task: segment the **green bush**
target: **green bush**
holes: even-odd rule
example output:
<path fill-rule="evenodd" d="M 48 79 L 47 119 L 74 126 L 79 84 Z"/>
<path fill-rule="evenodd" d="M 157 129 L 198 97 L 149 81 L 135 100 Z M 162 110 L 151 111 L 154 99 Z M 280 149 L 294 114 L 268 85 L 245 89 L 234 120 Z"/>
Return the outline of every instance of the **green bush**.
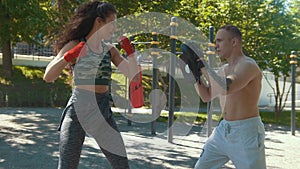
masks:
<path fill-rule="evenodd" d="M 53 83 L 45 83 L 43 80 L 43 76 L 45 68 L 30 67 L 20 66 L 13 66 L 13 75 L 8 78 L 4 77 L 0 71 L 0 106 L 17 107 L 58 107 L 65 106 L 67 100 L 70 95 L 71 87 L 68 83 L 68 78 L 66 73 L 64 73 Z"/>
<path fill-rule="evenodd" d="M 45 68 L 30 67 L 24 66 L 13 66 L 13 75 L 8 78 L 3 76 L 2 72 L 0 71 L 0 107 L 64 107 L 69 98 L 71 94 L 72 87 L 69 82 L 70 82 L 70 78 L 65 70 L 58 79 L 53 83 L 44 83 L 43 78 Z M 290 125 L 290 113 L 291 112 L 287 111 L 282 113 L 279 117 L 276 117 L 274 112 L 262 112 L 261 115 L 264 123 L 269 124 Z M 150 102 L 148 97 L 152 89 L 152 80 L 151 74 L 143 74 L 143 84 L 145 100 L 145 107 L 150 107 Z M 199 123 L 203 123 L 206 119 L 206 112 L 186 112 L 183 116 L 191 117 L 195 117 L 195 122 Z M 178 89 L 178 85 L 176 82 L 175 101 L 175 108 L 180 106 L 181 102 L 181 98 L 180 93 Z M 113 77 L 117 84 L 124 84 L 125 82 L 121 77 L 115 74 Z M 299 127 L 300 121 L 300 112 L 296 111 L 296 121 L 297 127 Z M 159 121 L 167 121 L 168 114 L 162 114 L 158 120 Z M 164 82 L 168 85 L 168 79 L 165 75 L 162 78 Z M 159 82 L 159 88 L 163 91 L 163 86 L 161 80 Z M 116 90 L 124 90 L 124 88 L 116 88 Z M 175 119 L 180 115 L 175 113 Z M 0 70 L 3 68 L 0 65 Z M 192 89 L 191 92 L 195 92 Z M 168 95 L 168 92 L 164 94 Z"/>

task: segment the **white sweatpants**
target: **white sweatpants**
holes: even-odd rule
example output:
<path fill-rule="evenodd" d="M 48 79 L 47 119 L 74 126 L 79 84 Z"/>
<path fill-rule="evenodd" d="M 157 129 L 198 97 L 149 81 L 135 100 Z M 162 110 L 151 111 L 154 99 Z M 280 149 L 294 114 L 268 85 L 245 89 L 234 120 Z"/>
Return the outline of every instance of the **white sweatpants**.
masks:
<path fill-rule="evenodd" d="M 253 117 L 255 118 L 244 119 L 246 120 L 230 121 L 222 120 L 218 126 L 214 130 L 211 135 L 206 142 L 203 149 L 199 159 L 195 165 L 195 169 L 217 169 L 222 167 L 226 163 L 231 160 L 237 169 L 266 169 L 265 152 L 265 148 L 264 144 L 265 134 L 264 126 L 262 122 L 260 117 Z"/>

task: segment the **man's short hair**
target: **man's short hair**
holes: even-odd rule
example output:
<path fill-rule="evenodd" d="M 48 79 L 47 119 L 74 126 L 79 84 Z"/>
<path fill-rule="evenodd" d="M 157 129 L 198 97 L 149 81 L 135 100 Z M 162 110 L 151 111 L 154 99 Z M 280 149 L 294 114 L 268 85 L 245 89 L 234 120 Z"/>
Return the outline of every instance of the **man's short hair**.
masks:
<path fill-rule="evenodd" d="M 232 36 L 232 37 L 236 37 L 240 40 L 242 40 L 242 34 L 241 32 L 238 28 L 238 27 L 231 25 L 224 25 L 226 26 L 222 26 L 220 29 L 220 30 L 223 29 L 229 32 Z"/>

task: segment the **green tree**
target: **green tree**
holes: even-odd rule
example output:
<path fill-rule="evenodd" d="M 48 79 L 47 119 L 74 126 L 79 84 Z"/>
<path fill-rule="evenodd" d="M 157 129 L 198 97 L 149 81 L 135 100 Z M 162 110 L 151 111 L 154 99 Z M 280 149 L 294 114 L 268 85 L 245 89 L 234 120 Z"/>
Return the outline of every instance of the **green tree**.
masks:
<path fill-rule="evenodd" d="M 293 49 L 299 52 L 298 53 L 299 59 L 300 57 L 300 23 L 300 0 L 290 0 L 290 2 L 291 3 L 287 4 L 288 9 L 288 13 L 293 21 L 293 28 L 295 31 L 292 38 L 293 43 L 291 44 L 290 44 Z M 298 62 L 298 65 L 300 65 L 300 62 Z"/>
<path fill-rule="evenodd" d="M 38 34 L 49 35 L 49 29 L 47 28 L 52 28 L 55 24 L 53 18 L 56 13 L 53 9 L 52 1 L 48 0 L 1 0 L 0 7 L 0 20 L 1 18 L 0 27 L 0 43 L 3 54 L 3 72 L 5 76 L 10 76 L 12 73 L 12 48 L 11 46 L 18 42 L 22 41 L 34 43 L 38 43 L 37 40 Z"/>
<path fill-rule="evenodd" d="M 284 0 L 264 0 L 260 1 L 254 0 L 238 0 L 234 1 L 228 0 L 213 0 L 191 1 L 181 0 L 182 7 L 175 12 L 182 17 L 187 18 L 200 28 L 207 35 L 209 25 L 210 26 L 214 26 L 217 31 L 219 27 L 225 24 L 234 24 L 240 28 L 244 37 L 244 51 L 246 55 L 256 59 L 262 70 L 267 70 L 273 73 L 275 77 L 275 85 L 272 85 L 274 98 L 276 103 L 275 108 L 276 112 L 280 113 L 285 106 L 284 102 L 288 93 L 285 88 L 290 69 L 289 64 L 289 55 L 291 50 L 296 48 L 299 43 L 299 0 L 295 0 L 291 2 L 290 13 L 287 12 L 287 7 Z M 284 85 L 280 87 L 279 82 L 283 78 Z"/>
<path fill-rule="evenodd" d="M 51 30 L 52 36 L 51 35 L 52 39 L 50 40 L 54 40 L 61 34 L 59 34 L 63 29 L 66 23 L 67 23 L 74 13 L 74 12 L 78 6 L 82 5 L 84 3 L 90 1 L 88 0 L 55 0 L 57 1 L 53 1 L 52 6 L 53 4 L 53 8 L 58 14 L 59 15 L 55 18 L 50 18 L 57 23 L 57 25 L 53 25 Z M 53 0 L 49 0 L 47 1 L 51 1 Z"/>
<path fill-rule="evenodd" d="M 294 42 L 293 38 L 296 31 L 294 25 L 295 23 L 291 16 L 287 13 L 287 9 L 285 5 L 283 0 L 273 0 L 266 2 L 266 7 L 264 11 L 260 26 L 261 31 L 260 36 L 261 49 L 258 54 L 259 58 L 265 60 L 260 65 L 262 69 L 267 70 L 273 73 L 274 75 L 275 86 L 271 84 L 275 101 L 275 109 L 276 115 L 280 114 L 285 106 L 285 102 L 289 93 L 289 90 L 286 90 L 287 80 L 289 76 L 290 69 L 289 62 L 289 58 L 290 52 L 293 48 L 291 44 L 295 43 Z M 279 81 L 283 81 L 283 85 L 281 87 Z"/>

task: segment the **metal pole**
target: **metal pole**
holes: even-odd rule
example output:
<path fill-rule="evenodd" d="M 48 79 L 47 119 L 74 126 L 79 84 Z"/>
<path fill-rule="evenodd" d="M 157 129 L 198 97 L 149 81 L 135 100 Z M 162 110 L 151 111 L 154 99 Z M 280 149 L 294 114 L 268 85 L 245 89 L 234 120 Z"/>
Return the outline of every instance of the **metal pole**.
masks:
<path fill-rule="evenodd" d="M 212 104 L 210 100 L 207 104 L 207 128 L 208 138 L 211 135 L 212 131 L 212 112 L 211 114 L 212 109 L 211 104 Z M 210 44 L 212 44 L 214 40 L 214 28 L 215 27 L 211 26 L 209 28 L 209 38 Z M 211 57 L 209 57 L 209 65 L 212 65 L 213 61 L 213 58 Z M 213 51 L 213 46 L 211 45 L 209 45 L 209 51 Z"/>
<path fill-rule="evenodd" d="M 152 31 L 153 41 L 151 43 L 153 46 L 154 51 L 152 52 L 151 53 L 151 54 L 153 58 L 153 67 L 152 65 L 153 75 L 152 90 L 158 89 L 158 77 L 157 60 L 158 53 L 159 52 L 155 51 L 158 47 L 157 28 L 154 28 L 153 33 Z M 152 105 L 152 117 L 155 118 L 157 113 L 157 107 L 156 92 L 154 92 L 154 95 L 151 101 Z M 151 134 L 155 135 L 156 133 L 156 125 L 155 123 L 156 119 L 151 122 Z"/>
<path fill-rule="evenodd" d="M 296 51 L 292 51 L 290 57 L 291 61 L 290 62 L 291 66 L 292 80 L 292 85 L 291 83 L 292 87 L 291 96 L 292 101 L 291 106 L 291 134 L 294 135 L 295 135 L 295 73 L 297 62 L 297 58 Z"/>
<path fill-rule="evenodd" d="M 128 107 L 128 115 L 126 116 L 131 117 L 132 117 L 132 110 L 130 97 L 130 80 L 128 78 L 126 78 L 126 87 L 128 90 L 128 98 L 129 102 Z M 128 126 L 131 126 L 132 124 L 131 120 L 128 118 L 127 122 Z M 133 41 L 133 37 L 130 37 L 130 41 Z M 128 81 L 127 83 L 127 79 L 128 79 Z M 128 87 L 127 84 L 128 84 L 129 84 Z"/>
<path fill-rule="evenodd" d="M 176 28 L 178 25 L 176 17 L 172 17 L 171 20 L 170 27 L 171 25 L 171 37 L 170 35 L 171 41 L 171 49 L 170 64 L 169 83 L 169 108 L 168 127 L 168 142 L 171 143 L 172 143 L 173 139 L 173 129 L 172 127 L 174 119 L 174 104 L 175 86 L 175 79 L 174 81 L 175 73 L 175 68 L 176 50 L 176 40 L 178 39 L 176 35 Z"/>
<path fill-rule="evenodd" d="M 127 116 L 130 117 L 132 117 L 132 110 L 130 96 L 130 88 L 129 90 L 130 86 L 129 88 L 130 85 L 127 86 L 128 83 L 131 83 L 127 81 L 129 81 L 127 77 L 126 78 L 126 83 L 125 81 L 126 85 L 125 87 L 128 89 L 128 101 L 129 99 L 128 106 L 128 112 Z M 128 126 L 131 126 L 132 124 L 131 120 L 128 118 L 127 121 Z"/>

